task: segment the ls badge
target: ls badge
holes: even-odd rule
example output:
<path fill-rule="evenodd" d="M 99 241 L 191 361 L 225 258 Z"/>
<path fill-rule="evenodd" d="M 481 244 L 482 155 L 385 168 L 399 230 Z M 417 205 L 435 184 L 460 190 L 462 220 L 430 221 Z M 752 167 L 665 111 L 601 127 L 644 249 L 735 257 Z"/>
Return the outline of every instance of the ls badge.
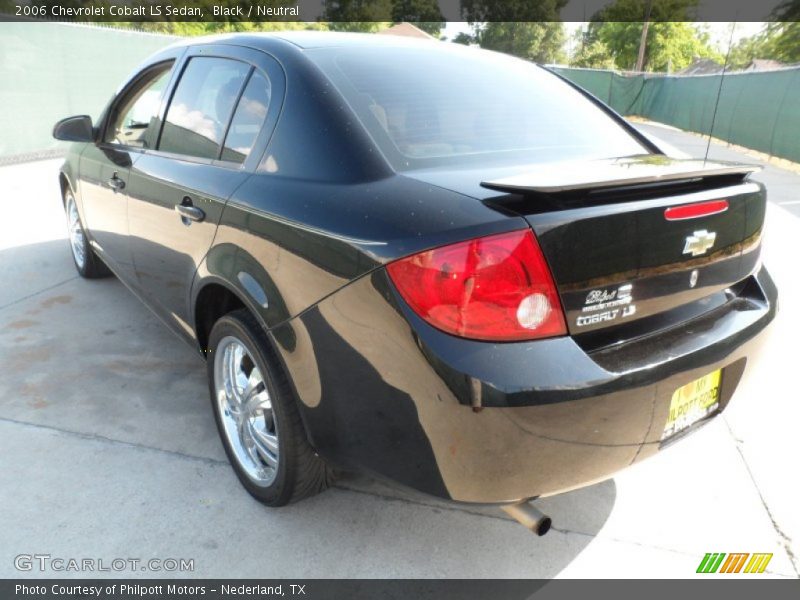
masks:
<path fill-rule="evenodd" d="M 598 324 L 632 316 L 636 313 L 636 306 L 632 303 L 633 299 L 632 295 L 633 285 L 628 283 L 612 289 L 596 289 L 589 292 L 581 310 L 582 314 L 577 317 L 575 326 L 580 327 Z"/>
<path fill-rule="evenodd" d="M 705 230 L 694 231 L 693 235 L 687 236 L 684 249 L 683 250 L 683 254 L 690 254 L 693 256 L 699 256 L 705 254 L 714 244 L 716 237 L 716 232 L 709 232 Z"/>

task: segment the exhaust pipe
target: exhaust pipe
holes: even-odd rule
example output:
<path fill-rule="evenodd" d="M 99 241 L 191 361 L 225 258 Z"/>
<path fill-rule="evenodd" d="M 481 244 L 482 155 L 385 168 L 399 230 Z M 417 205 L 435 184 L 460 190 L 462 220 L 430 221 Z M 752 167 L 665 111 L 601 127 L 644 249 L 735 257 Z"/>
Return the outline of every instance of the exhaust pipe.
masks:
<path fill-rule="evenodd" d="M 550 530 L 552 523 L 551 518 L 540 511 L 528 501 L 524 501 L 514 504 L 505 505 L 501 507 L 506 513 L 531 531 L 539 536 L 543 536 Z"/>

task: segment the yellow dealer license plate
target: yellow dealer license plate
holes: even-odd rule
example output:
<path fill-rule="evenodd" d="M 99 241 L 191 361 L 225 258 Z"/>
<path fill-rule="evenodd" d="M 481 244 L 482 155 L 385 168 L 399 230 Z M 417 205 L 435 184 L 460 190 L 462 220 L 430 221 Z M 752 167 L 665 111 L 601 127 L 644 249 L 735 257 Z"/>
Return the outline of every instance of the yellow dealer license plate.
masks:
<path fill-rule="evenodd" d="M 717 370 L 707 375 L 678 388 L 672 395 L 668 417 L 661 439 L 663 440 L 685 429 L 714 412 L 719 405 L 721 370 Z"/>

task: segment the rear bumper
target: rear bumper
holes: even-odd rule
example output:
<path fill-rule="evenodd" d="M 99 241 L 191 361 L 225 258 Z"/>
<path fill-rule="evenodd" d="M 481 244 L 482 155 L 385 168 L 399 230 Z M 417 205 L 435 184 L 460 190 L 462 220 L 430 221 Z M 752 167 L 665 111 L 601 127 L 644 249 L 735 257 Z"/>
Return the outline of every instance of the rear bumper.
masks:
<path fill-rule="evenodd" d="M 594 351 L 585 349 L 571 337 L 520 343 L 496 344 L 458 339 L 434 329 L 415 316 L 396 295 L 383 270 L 357 281 L 271 333 L 295 387 L 310 440 L 321 455 L 342 467 L 358 469 L 432 495 L 464 502 L 499 503 L 556 493 L 607 478 L 619 470 L 658 451 L 672 393 L 677 388 L 716 369 L 723 369 L 720 408 L 725 409 L 776 310 L 777 291 L 765 268 L 743 285 L 739 295 L 694 319 L 654 335 Z"/>

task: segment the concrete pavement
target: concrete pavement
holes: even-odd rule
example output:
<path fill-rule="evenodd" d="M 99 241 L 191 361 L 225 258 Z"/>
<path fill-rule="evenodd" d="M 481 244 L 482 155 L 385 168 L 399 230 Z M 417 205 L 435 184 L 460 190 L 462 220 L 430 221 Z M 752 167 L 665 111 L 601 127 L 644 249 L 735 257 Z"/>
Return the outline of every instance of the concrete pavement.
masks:
<path fill-rule="evenodd" d="M 767 576 L 797 577 L 800 566 L 800 492 L 796 486 L 798 401 L 792 376 L 800 331 L 791 310 L 800 300 L 800 280 L 794 260 L 800 253 L 800 219 L 777 205 L 800 190 L 800 175 L 772 167 L 760 174 L 771 191 L 766 260 L 780 288 L 782 310 L 765 351 L 748 373 L 726 414 L 685 441 L 603 483 L 539 502 L 555 526 L 545 538 L 536 538 L 499 511 L 455 506 L 400 491 L 364 477 L 346 476 L 329 491 L 306 502 L 276 510 L 260 506 L 243 491 L 229 467 L 214 428 L 202 361 L 172 335 L 115 279 L 85 281 L 77 278 L 71 263 L 56 181 L 57 160 L 0 168 L 0 276 L 0 532 L 0 577 L 25 576 L 14 568 L 15 555 L 45 553 L 64 558 L 193 558 L 195 577 L 691 577 L 705 552 L 773 552 Z M 696 155 L 697 137 L 643 124 L 672 143 Z M 118 576 L 172 576 L 176 573 L 122 571 Z M 37 576 L 81 576 L 77 573 L 32 572 Z"/>

